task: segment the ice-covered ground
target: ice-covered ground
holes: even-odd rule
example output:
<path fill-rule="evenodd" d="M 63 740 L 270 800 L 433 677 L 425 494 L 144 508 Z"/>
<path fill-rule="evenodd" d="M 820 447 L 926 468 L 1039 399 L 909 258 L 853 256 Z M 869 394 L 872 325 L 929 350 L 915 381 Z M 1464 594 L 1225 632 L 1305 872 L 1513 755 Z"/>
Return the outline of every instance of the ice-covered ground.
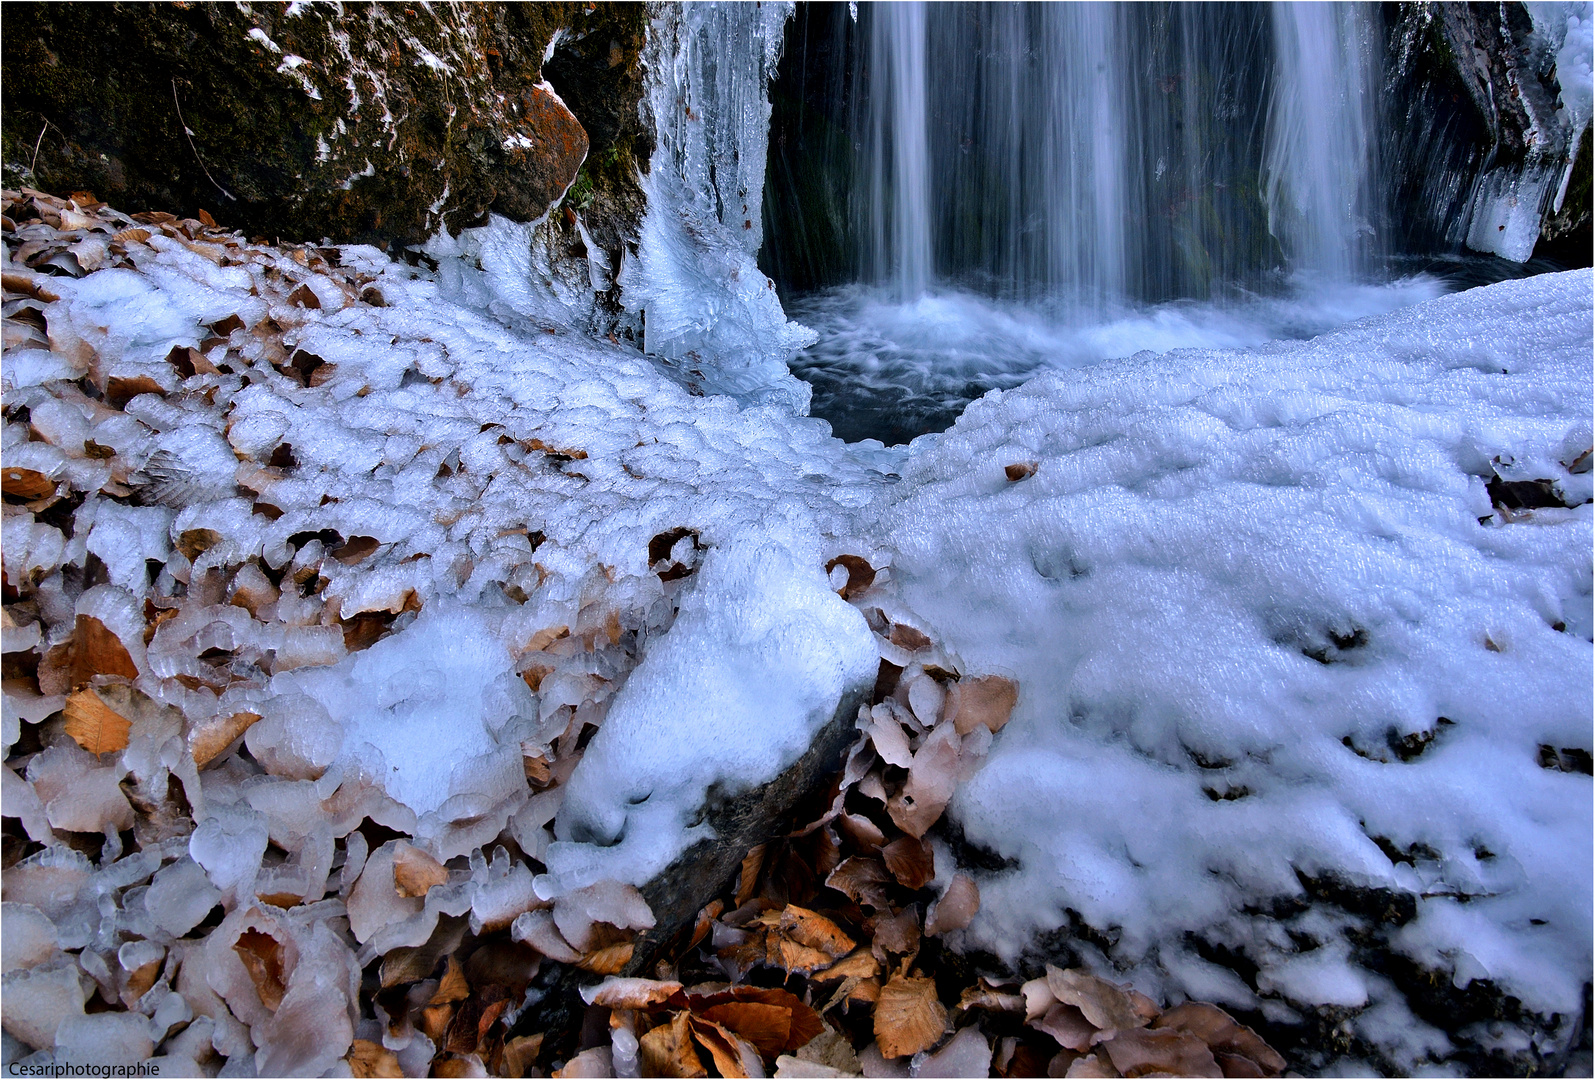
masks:
<path fill-rule="evenodd" d="M 603 877 L 640 882 L 689 842 L 702 793 L 716 779 L 759 784 L 795 758 L 847 686 L 869 678 L 880 647 L 823 576 L 831 556 L 854 553 L 890 570 L 856 603 L 933 627 L 962 675 L 1005 674 L 1019 682 L 1019 710 L 953 808 L 968 840 L 1018 864 L 977 874 L 983 904 L 963 943 L 1010 957 L 1075 912 L 1084 959 L 1168 1001 L 1192 995 L 1288 1019 L 1335 1007 L 1386 1060 L 1413 1066 L 1452 1047 L 1371 964 L 1366 922 L 1334 897 L 1386 889 L 1416 905 L 1404 924 L 1373 928 L 1383 949 L 1455 980 L 1489 979 L 1535 1014 L 1576 1016 L 1590 968 L 1591 779 L 1563 768 L 1591 747 L 1591 435 L 1591 279 L 1588 270 L 1511 282 L 1425 302 L 1305 341 L 1144 355 L 1053 373 L 978 400 L 951 430 L 895 451 L 844 446 L 817 419 L 685 392 L 662 364 L 574 332 L 550 333 L 491 299 L 511 288 L 466 256 L 417 272 L 368 248 L 342 248 L 337 269 L 305 256 L 164 230 L 125 242 L 126 264 L 74 278 L 7 276 L 60 298 L 28 301 L 47 331 L 21 333 L 4 355 L 5 463 L 83 495 L 76 507 L 5 506 L 6 580 L 27 583 L 37 621 L 7 627 L 7 648 L 45 656 L 94 618 L 127 649 L 131 685 L 156 707 L 112 766 L 59 742 L 7 779 L 7 808 L 37 841 L 123 820 L 114 782 L 181 778 L 196 828 L 123 858 L 109 838 L 100 865 L 58 846 L 6 870 L 6 898 L 38 907 L 58 948 L 109 955 L 130 938 L 192 956 L 190 893 L 234 912 L 214 932 L 214 992 L 231 1003 L 242 985 L 228 943 L 260 924 L 307 957 L 299 1009 L 337 1004 L 355 962 L 425 939 L 443 909 L 491 924 L 505 889 L 525 913 Z M 422 903 L 360 892 L 363 864 L 392 869 L 354 828 L 367 815 L 441 859 L 470 855 L 471 872 Z M 180 1009 L 212 1009 L 216 1050 L 282 1066 L 281 1018 L 227 1010 L 192 986 Z M 1495 479 L 1551 482 L 1571 508 L 1498 511 L 1485 489 Z M 6 688 L 6 747 L 62 706 Z M 480 849 L 503 834 L 550 871 L 532 890 Z M 38 965 L 7 976 L 7 1004 L 36 997 L 63 961 L 46 949 Z M 534 757 L 567 769 L 563 787 L 533 795 L 519 770 Z M 206 737 L 224 748 L 242 732 L 251 755 L 198 771 Z M 265 914 L 244 897 L 290 892 L 308 901 L 290 917 Z M 1464 1036 L 1511 1050 L 1529 1024 Z M 99 585 L 59 570 L 91 554 L 106 568 Z M 361 952 L 316 927 L 346 913 Z M 76 388 L 84 375 L 126 401 L 114 409 Z M 1256 966 L 1251 985 L 1211 959 L 1220 953 Z M 66 1051 L 109 1036 L 72 1021 Z M 88 231 L 79 262 L 106 246 Z"/>

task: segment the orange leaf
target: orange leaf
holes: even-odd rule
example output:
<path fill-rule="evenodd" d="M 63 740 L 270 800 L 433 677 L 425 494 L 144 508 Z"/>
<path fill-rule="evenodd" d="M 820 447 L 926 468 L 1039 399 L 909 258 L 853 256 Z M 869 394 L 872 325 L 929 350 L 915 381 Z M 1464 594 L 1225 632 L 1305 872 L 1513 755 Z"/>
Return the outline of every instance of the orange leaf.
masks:
<path fill-rule="evenodd" d="M 429 1000 L 428 1004 L 437 1005 L 461 1001 L 470 996 L 470 988 L 457 957 L 451 954 L 447 960 L 446 969 L 437 990 Z"/>
<path fill-rule="evenodd" d="M 966 928 L 978 912 L 980 905 L 979 891 L 973 879 L 962 873 L 956 873 L 947 890 L 935 905 L 925 926 L 925 932 L 934 936 Z"/>
<path fill-rule="evenodd" d="M 826 879 L 826 885 L 841 892 L 858 903 L 883 910 L 887 905 L 885 886 L 889 879 L 880 861 L 853 856 L 843 861 Z"/>
<path fill-rule="evenodd" d="M 827 967 L 833 962 L 833 958 L 823 951 L 792 941 L 780 934 L 771 932 L 768 936 L 766 958 L 768 963 L 780 967 L 789 973 L 800 972 L 806 974 Z"/>
<path fill-rule="evenodd" d="M 797 943 L 824 952 L 829 959 L 835 959 L 845 955 L 854 948 L 855 942 L 842 931 L 832 920 L 808 909 L 789 904 L 780 915 L 779 930 L 782 935 Z"/>
<path fill-rule="evenodd" d="M 690 1014 L 681 1012 L 674 1015 L 670 1022 L 657 1026 L 643 1035 L 639 1041 L 639 1060 L 644 1075 L 659 1077 L 694 1078 L 708 1076 L 693 1046 L 690 1028 Z"/>
<path fill-rule="evenodd" d="M 347 1059 L 352 1076 L 358 1078 L 397 1078 L 405 1076 L 395 1053 L 376 1042 L 357 1038 L 353 1043 Z"/>
<path fill-rule="evenodd" d="M 1004 677 L 992 675 L 964 680 L 957 684 L 958 703 L 954 723 L 959 735 L 968 735 L 977 724 L 984 724 L 994 735 L 1008 722 L 1018 697 L 1018 684 Z"/>
<path fill-rule="evenodd" d="M 922 840 L 909 837 L 902 837 L 882 848 L 882 854 L 887 870 L 891 872 L 901 885 L 911 890 L 921 889 L 935 877 L 933 849 Z"/>
<path fill-rule="evenodd" d="M 64 731 L 84 749 L 93 754 L 122 751 L 129 743 L 130 721 L 106 705 L 92 689 L 84 689 L 71 694 L 63 707 Z"/>
<path fill-rule="evenodd" d="M 582 990 L 581 996 L 588 1004 L 603 1006 L 613 1009 L 628 1009 L 641 1010 L 664 1002 L 682 989 L 682 983 L 639 978 L 626 978 L 612 977 L 595 986 Z"/>
<path fill-rule="evenodd" d="M 631 960 L 634 950 L 634 944 L 628 941 L 603 947 L 590 953 L 577 962 L 577 967 L 597 974 L 612 975 L 622 970 Z"/>
<path fill-rule="evenodd" d="M 849 600 L 865 590 L 872 584 L 876 575 L 875 569 L 864 559 L 856 555 L 844 554 L 832 559 L 826 564 L 825 569 L 828 575 L 838 564 L 847 570 L 848 580 L 838 592 L 845 600 Z"/>
<path fill-rule="evenodd" d="M 763 863 L 766 849 L 766 845 L 760 844 L 750 849 L 742 861 L 734 903 L 734 907 L 740 907 L 753 898 Z"/>
<path fill-rule="evenodd" d="M 4 495 L 19 499 L 25 502 L 33 502 L 53 494 L 57 485 L 45 475 L 37 471 L 23 468 L 8 467 L 0 471 L 0 490 Z"/>
<path fill-rule="evenodd" d="M 1005 467 L 1005 475 L 1010 482 L 1017 482 L 1035 474 L 1038 468 L 1038 462 L 1023 462 L 1009 465 Z"/>
<path fill-rule="evenodd" d="M 81 686 L 97 674 L 105 674 L 137 679 L 139 673 L 128 652 L 118 637 L 96 617 L 79 614 L 76 619 L 71 650 L 72 685 Z"/>
<path fill-rule="evenodd" d="M 716 1023 L 693 1015 L 690 1022 L 692 1033 L 701 1046 L 708 1050 L 721 1076 L 728 1078 L 747 1078 L 759 1064 L 757 1051 L 752 1045 Z"/>
<path fill-rule="evenodd" d="M 845 958 L 821 972 L 816 973 L 811 977 L 817 982 L 829 982 L 853 977 L 862 978 L 872 978 L 880 973 L 880 963 L 868 948 L 860 948 Z"/>
<path fill-rule="evenodd" d="M 748 1001 L 735 1001 L 709 1007 L 696 1014 L 729 1030 L 749 1041 L 765 1058 L 772 1058 L 786 1048 L 790 1038 L 792 1015 L 791 1010 L 782 1006 Z"/>
<path fill-rule="evenodd" d="M 262 718 L 259 713 L 239 712 L 226 717 L 218 717 L 195 726 L 188 732 L 190 752 L 196 765 L 203 766 L 222 753 L 253 724 Z"/>
<path fill-rule="evenodd" d="M 933 1046 L 945 1032 L 947 1014 L 936 994 L 935 982 L 931 979 L 896 976 L 881 988 L 874 1015 L 874 1030 L 882 1056 L 888 1058 L 908 1056 Z"/>

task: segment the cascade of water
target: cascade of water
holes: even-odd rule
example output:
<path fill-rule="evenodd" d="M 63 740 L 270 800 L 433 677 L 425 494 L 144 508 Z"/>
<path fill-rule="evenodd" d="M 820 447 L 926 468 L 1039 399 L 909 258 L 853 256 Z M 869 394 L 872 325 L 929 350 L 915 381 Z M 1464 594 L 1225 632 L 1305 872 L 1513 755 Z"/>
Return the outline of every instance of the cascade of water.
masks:
<path fill-rule="evenodd" d="M 923 293 L 934 275 L 931 239 L 930 180 L 927 122 L 927 12 L 923 0 L 887 4 L 880 14 L 880 29 L 872 39 L 872 66 L 881 78 L 877 85 L 880 98 L 872 111 L 871 236 L 875 275 L 892 279 L 900 299 L 912 299 Z"/>
<path fill-rule="evenodd" d="M 1372 29 L 1365 5 L 1350 3 L 1273 3 L 1271 12 L 1275 53 L 1264 166 L 1270 231 L 1280 240 L 1295 269 L 1344 281 L 1364 267 L 1373 242 L 1374 148 L 1372 113 L 1376 65 L 1372 54 Z"/>
<path fill-rule="evenodd" d="M 865 104 L 853 123 L 863 147 L 860 216 L 865 277 L 911 299 L 936 281 L 1024 299 L 1044 298 L 1100 310 L 1131 301 L 1207 296 L 1285 265 L 1348 281 L 1366 262 L 1375 194 L 1371 110 L 1374 103 L 1373 12 L 1355 4 L 1200 5 L 1042 4 L 914 4 L 879 4 L 862 12 Z"/>

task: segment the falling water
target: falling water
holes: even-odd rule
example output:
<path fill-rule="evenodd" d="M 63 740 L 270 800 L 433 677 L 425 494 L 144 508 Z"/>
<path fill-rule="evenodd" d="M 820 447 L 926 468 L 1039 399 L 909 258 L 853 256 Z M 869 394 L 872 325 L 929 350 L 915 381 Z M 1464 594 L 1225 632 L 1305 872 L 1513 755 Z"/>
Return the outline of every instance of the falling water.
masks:
<path fill-rule="evenodd" d="M 931 280 L 930 164 L 928 155 L 926 62 L 927 24 L 925 4 L 920 1 L 888 4 L 880 15 L 881 27 L 872 39 L 871 54 L 874 69 L 885 76 L 871 115 L 871 255 L 876 273 L 894 278 L 899 298 L 908 300 L 923 293 Z"/>

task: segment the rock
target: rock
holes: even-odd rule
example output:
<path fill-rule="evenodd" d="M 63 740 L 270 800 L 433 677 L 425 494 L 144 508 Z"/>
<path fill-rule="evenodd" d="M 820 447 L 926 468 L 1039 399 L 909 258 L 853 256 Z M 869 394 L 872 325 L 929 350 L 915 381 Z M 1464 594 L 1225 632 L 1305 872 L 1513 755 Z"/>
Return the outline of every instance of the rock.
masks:
<path fill-rule="evenodd" d="M 224 226 L 284 237 L 409 244 L 437 231 L 482 223 L 489 211 L 523 222 L 540 217 L 575 185 L 594 236 L 608 248 L 633 233 L 641 205 L 634 163 L 650 151 L 636 113 L 643 79 L 638 57 L 647 26 L 642 7 L 528 3 L 439 8 L 365 8 L 106 5 L 90 21 L 69 10 L 40 7 L 9 20 L 3 45 L 4 147 L 8 184 L 19 181 L 63 191 L 87 190 L 118 205 L 195 214 L 205 211 Z M 590 138 L 584 122 L 590 116 L 602 139 Z"/>

